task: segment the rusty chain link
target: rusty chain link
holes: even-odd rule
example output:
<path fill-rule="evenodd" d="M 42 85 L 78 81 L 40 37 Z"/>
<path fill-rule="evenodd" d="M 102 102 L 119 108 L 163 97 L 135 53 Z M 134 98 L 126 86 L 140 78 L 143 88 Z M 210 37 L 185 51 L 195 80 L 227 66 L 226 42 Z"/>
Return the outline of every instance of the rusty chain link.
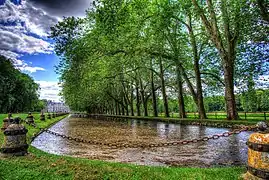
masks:
<path fill-rule="evenodd" d="M 205 142 L 211 140 L 216 140 L 222 137 L 228 137 L 232 135 L 238 134 L 242 132 L 249 131 L 253 131 L 257 130 L 257 126 L 256 125 L 252 126 L 243 126 L 239 129 L 235 129 L 232 131 L 222 133 L 209 136 L 202 137 L 197 139 L 185 140 L 176 141 L 160 143 L 139 144 L 135 144 L 119 143 L 115 142 L 113 143 L 105 142 L 101 142 L 93 140 L 87 140 L 75 137 L 75 138 L 70 136 L 64 135 L 50 130 L 46 128 L 40 128 L 35 124 L 30 123 L 24 120 L 23 121 L 27 124 L 32 126 L 35 128 L 37 128 L 42 131 L 65 139 L 72 140 L 77 142 L 86 143 L 90 144 L 95 145 L 107 146 L 113 148 L 146 148 L 159 147 L 163 147 L 181 145 L 186 145 L 192 143 Z"/>

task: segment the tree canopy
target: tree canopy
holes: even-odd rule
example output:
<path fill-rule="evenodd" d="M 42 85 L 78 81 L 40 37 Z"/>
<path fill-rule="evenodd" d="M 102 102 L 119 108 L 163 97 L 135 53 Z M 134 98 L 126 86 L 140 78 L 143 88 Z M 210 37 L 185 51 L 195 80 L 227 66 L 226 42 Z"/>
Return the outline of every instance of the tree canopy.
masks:
<path fill-rule="evenodd" d="M 267 71 L 266 61 L 268 57 L 268 25 L 265 1 L 243 0 L 209 0 L 203 1 L 191 0 L 166 1 L 160 0 L 154 1 L 142 0 L 128 1 L 122 0 L 118 1 L 102 0 L 94 2 L 92 6 L 87 12 L 85 18 L 67 17 L 52 28 L 51 36 L 56 42 L 55 50 L 61 58 L 61 62 L 56 71 L 60 74 L 63 87 L 62 94 L 67 104 L 74 110 L 79 110 L 91 112 L 104 112 L 116 114 L 134 114 L 147 116 L 149 108 L 156 117 L 161 109 L 169 117 L 169 104 L 176 99 L 178 104 L 177 108 L 181 118 L 186 116 L 186 109 L 189 105 L 185 97 L 191 97 L 192 104 L 198 112 L 201 119 L 206 119 L 205 98 L 216 96 L 224 96 L 225 108 L 228 119 L 238 119 L 236 103 L 237 96 L 234 94 L 252 94 L 257 86 L 256 79 Z M 161 101 L 163 105 L 163 110 L 159 105 Z"/>
<path fill-rule="evenodd" d="M 38 110 L 38 111 L 42 109 L 44 105 L 42 106 L 38 105 L 39 103 L 39 93 L 38 95 L 39 86 L 30 76 L 21 72 L 15 68 L 11 60 L 7 59 L 3 56 L 0 56 L 0 113 L 17 112 L 24 112 Z"/>

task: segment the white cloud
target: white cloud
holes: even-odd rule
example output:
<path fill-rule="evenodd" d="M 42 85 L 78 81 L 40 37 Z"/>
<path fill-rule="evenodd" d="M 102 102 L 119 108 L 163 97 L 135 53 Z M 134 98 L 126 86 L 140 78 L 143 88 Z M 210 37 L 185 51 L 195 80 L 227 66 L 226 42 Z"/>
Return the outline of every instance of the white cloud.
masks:
<path fill-rule="evenodd" d="M 60 98 L 59 94 L 61 90 L 61 88 L 58 84 L 58 82 L 52 81 L 36 81 L 40 86 L 41 90 L 40 91 L 40 99 L 44 99 L 51 100 L 56 102 L 60 102 Z"/>
<path fill-rule="evenodd" d="M 20 55 L 11 51 L 8 51 L 0 50 L 0 54 L 1 54 L 9 59 L 11 59 L 12 60 L 14 65 L 16 68 L 21 70 L 22 71 L 30 73 L 33 73 L 37 71 L 45 71 L 45 69 L 41 67 L 34 67 L 28 64 L 22 60 L 18 59 L 20 56 Z"/>
<path fill-rule="evenodd" d="M 33 54 L 44 53 L 49 54 L 53 52 L 53 45 L 46 40 L 50 30 L 50 27 L 57 23 L 58 18 L 49 15 L 41 9 L 34 7 L 30 2 L 23 0 L 21 5 L 16 5 L 10 1 L 6 0 L 4 4 L 0 6 L 0 54 L 8 57 L 12 59 L 17 59 L 22 53 L 27 54 Z M 33 71 L 29 67 L 28 70 Z M 34 68 L 40 71 L 40 69 Z"/>
<path fill-rule="evenodd" d="M 12 59 L 13 60 L 18 58 L 19 56 L 20 58 L 20 55 L 16 53 L 15 52 L 2 50 L 0 48 L 0 54 L 8 58 L 8 59 Z"/>
<path fill-rule="evenodd" d="M 1 29 L 1 26 L 0 28 L 0 48 L 1 50 L 10 51 L 21 53 L 33 54 L 40 53 L 46 53 L 48 54 L 53 52 L 53 46 L 49 43 L 41 39 L 36 38 L 31 36 L 28 36 L 20 32 L 12 32 Z"/>
<path fill-rule="evenodd" d="M 37 71 L 45 71 L 45 69 L 41 67 L 35 67 L 25 66 L 21 66 L 17 68 L 20 69 L 22 71 L 33 73 Z"/>
<path fill-rule="evenodd" d="M 21 5 L 16 5 L 10 1 L 6 0 L 4 4 L 0 6 L 0 17 L 1 21 L 7 23 L 11 22 L 16 24 L 16 29 L 23 30 L 23 32 L 30 32 L 42 37 L 46 37 L 47 36 L 51 26 L 58 22 L 58 18 L 49 15 L 43 10 L 39 8 L 34 7 L 30 2 L 24 0 Z"/>

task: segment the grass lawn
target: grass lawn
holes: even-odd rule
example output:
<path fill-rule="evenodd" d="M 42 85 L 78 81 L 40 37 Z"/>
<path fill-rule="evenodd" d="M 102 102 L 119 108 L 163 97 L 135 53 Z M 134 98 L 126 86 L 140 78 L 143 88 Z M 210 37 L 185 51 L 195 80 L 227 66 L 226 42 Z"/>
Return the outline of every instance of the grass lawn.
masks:
<path fill-rule="evenodd" d="M 218 119 L 213 119 L 215 118 L 210 119 L 206 119 L 188 118 L 184 118 L 184 119 L 176 117 L 169 117 L 169 118 L 161 116 L 157 117 L 149 116 L 134 116 L 116 115 L 105 115 L 103 116 L 113 117 L 117 117 L 129 119 L 152 120 L 150 121 L 160 121 L 170 123 L 176 123 L 189 124 L 193 122 L 197 122 L 211 124 L 218 124 L 237 125 L 247 125 L 252 126 L 250 125 L 255 125 L 259 122 L 264 120 L 256 119 L 249 119 L 243 120 L 245 119 L 236 120 Z"/>
<path fill-rule="evenodd" d="M 0 180 L 11 180 L 16 179 L 23 180 L 34 179 L 32 180 L 47 179 L 51 180 L 72 179 L 82 180 L 91 179 L 120 179 L 124 180 L 129 179 L 151 179 L 155 180 L 159 179 L 176 180 L 216 180 L 229 180 L 240 179 L 241 175 L 246 171 L 244 167 L 214 168 L 176 168 L 141 166 L 119 163 L 114 163 L 95 160 L 90 160 L 82 158 L 76 158 L 49 154 L 30 146 L 29 151 L 29 155 L 20 157 L 11 157 L 5 158 L 0 156 Z M 55 122 L 56 122 L 64 117 L 58 117 L 51 120 L 46 120 L 45 122 L 38 120 L 35 121 L 39 127 L 46 127 Z M 39 132 L 37 130 L 27 125 L 26 126 L 29 131 L 27 137 L 28 141 L 30 141 L 32 134 Z M 1 143 L 3 140 L 3 134 L 1 131 L 0 137 Z M 0 120 L 7 116 L 5 115 L 0 115 Z M 23 118 L 27 116 L 25 114 L 18 115 Z M 35 116 L 36 120 L 40 115 L 36 114 Z M 2 128 L 2 119 L 0 125 Z"/>
<path fill-rule="evenodd" d="M 264 114 L 264 112 L 246 112 L 248 113 L 242 112 L 238 112 L 238 113 L 240 120 L 245 121 L 258 121 L 269 120 L 269 114 L 268 112 Z M 227 116 L 226 112 L 209 112 L 207 113 L 206 114 L 208 119 L 223 120 L 225 120 Z M 188 119 L 198 119 L 198 112 L 194 113 L 186 113 Z M 170 115 L 172 117 L 177 118 L 179 117 L 179 113 L 175 113 L 171 112 Z M 163 113 L 159 113 L 159 117 L 165 117 L 165 114 Z"/>

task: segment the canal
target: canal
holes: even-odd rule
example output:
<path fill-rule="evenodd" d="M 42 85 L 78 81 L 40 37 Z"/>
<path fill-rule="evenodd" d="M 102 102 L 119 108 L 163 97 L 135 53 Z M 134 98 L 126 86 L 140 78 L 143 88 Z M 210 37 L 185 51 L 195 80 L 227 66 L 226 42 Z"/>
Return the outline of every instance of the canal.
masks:
<path fill-rule="evenodd" d="M 200 142 L 193 144 L 173 146 L 148 148 L 118 148 L 116 149 L 105 146 L 101 146 L 84 143 L 80 143 L 62 138 L 45 132 L 42 132 L 32 143 L 33 146 L 48 153 L 93 159 L 103 160 L 107 161 L 129 163 L 141 165 L 162 166 L 207 167 L 220 166 L 243 165 L 247 164 L 247 149 L 246 142 L 251 132 L 243 132 L 239 134 L 228 137 L 224 137 L 216 140 L 211 140 L 204 142 Z M 183 139 L 190 139 L 222 133 L 232 129 L 224 128 L 219 128 L 191 125 L 184 125 L 169 123 L 137 120 L 115 121 L 101 120 L 82 118 L 73 118 L 69 117 L 59 122 L 50 128 L 50 130 L 65 135 L 89 140 L 93 140 L 103 142 L 119 142 L 133 144 L 158 143 L 182 140 Z"/>

